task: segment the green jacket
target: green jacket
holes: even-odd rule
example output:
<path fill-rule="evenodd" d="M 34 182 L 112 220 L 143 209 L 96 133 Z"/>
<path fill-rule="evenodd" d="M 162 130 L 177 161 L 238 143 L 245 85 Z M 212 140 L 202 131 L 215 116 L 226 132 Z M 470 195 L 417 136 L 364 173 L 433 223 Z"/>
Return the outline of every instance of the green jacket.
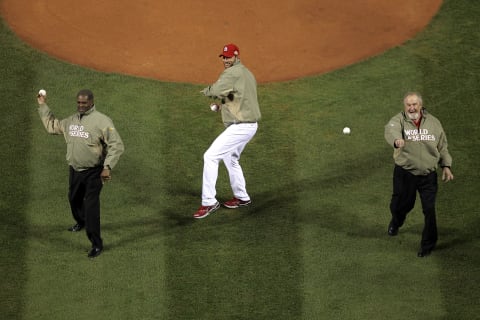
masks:
<path fill-rule="evenodd" d="M 221 99 L 222 103 L 221 110 L 222 120 L 226 126 L 233 123 L 250 122 L 257 122 L 261 117 L 257 96 L 257 84 L 254 76 L 238 59 L 234 65 L 224 70 L 217 81 L 212 85 L 206 88 L 201 91 L 207 96 L 216 99 Z"/>
<path fill-rule="evenodd" d="M 110 118 L 92 108 L 81 116 L 77 113 L 63 120 L 58 120 L 46 104 L 41 104 L 38 109 L 39 115 L 48 133 L 53 134 L 63 134 L 67 144 L 66 161 L 77 171 L 82 171 L 89 168 L 100 166 L 107 166 L 114 168 L 124 150 L 124 145 Z"/>
<path fill-rule="evenodd" d="M 452 158 L 448 151 L 448 145 L 446 135 L 440 122 L 437 118 L 422 109 L 422 116 L 421 123 L 418 130 L 412 120 L 409 119 L 405 112 L 401 112 L 392 118 L 385 127 L 385 138 L 388 143 L 394 147 L 393 157 L 396 165 L 401 167 L 415 175 L 425 175 L 436 170 L 439 164 L 442 167 L 450 167 L 452 163 Z M 405 146 L 401 148 L 396 148 L 393 142 L 398 139 L 405 139 Z"/>

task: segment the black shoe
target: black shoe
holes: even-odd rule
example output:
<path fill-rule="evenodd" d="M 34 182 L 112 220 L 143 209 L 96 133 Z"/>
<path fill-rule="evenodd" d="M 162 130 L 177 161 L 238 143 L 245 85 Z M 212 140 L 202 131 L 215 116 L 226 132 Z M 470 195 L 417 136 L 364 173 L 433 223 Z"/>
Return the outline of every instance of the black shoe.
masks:
<path fill-rule="evenodd" d="M 83 229 L 84 226 L 77 223 L 78 224 L 76 224 L 73 226 L 67 229 L 68 231 L 73 232 L 77 232 Z"/>
<path fill-rule="evenodd" d="M 90 258 L 94 258 L 100 255 L 103 250 L 102 248 L 94 247 L 89 251 L 88 256 Z"/>
<path fill-rule="evenodd" d="M 398 227 L 394 226 L 392 222 L 391 221 L 388 227 L 388 235 L 392 236 L 396 236 L 398 233 Z"/>
<path fill-rule="evenodd" d="M 432 251 L 431 249 L 422 249 L 417 253 L 417 257 L 422 257 L 420 258 L 426 257 L 430 255 Z"/>

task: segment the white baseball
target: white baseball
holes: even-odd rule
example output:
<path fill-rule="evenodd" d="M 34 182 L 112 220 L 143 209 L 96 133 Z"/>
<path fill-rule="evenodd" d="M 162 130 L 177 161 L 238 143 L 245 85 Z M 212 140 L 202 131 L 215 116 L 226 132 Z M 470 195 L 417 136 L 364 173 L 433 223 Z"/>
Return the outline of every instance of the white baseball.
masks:
<path fill-rule="evenodd" d="M 343 130 L 343 134 L 350 134 L 351 133 L 351 129 L 349 127 L 345 127 Z"/>
<path fill-rule="evenodd" d="M 210 107 L 211 110 L 215 112 L 217 112 L 219 110 L 219 106 L 216 104 L 211 104 Z"/>
<path fill-rule="evenodd" d="M 39 90 L 38 94 L 42 96 L 46 96 L 46 90 L 42 89 L 40 90 Z"/>

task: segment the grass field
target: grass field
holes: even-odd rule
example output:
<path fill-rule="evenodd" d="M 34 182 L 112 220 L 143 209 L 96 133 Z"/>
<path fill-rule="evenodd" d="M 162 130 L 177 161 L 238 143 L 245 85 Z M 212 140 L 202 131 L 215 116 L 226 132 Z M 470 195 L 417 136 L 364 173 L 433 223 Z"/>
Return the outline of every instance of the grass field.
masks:
<path fill-rule="evenodd" d="M 294 81 L 261 85 L 258 92 L 263 115 L 258 133 L 243 153 L 242 162 L 253 206 L 239 210 L 221 209 L 206 219 L 196 222 L 190 217 L 200 204 L 203 152 L 223 129 L 219 116 L 208 109 L 208 100 L 197 93 L 203 86 L 164 82 L 96 72 L 51 59 L 20 42 L 3 22 L 0 26 L 1 168 L 0 200 L 2 241 L 0 307 L 1 319 L 244 319 L 480 319 L 478 283 L 480 278 L 479 201 L 476 193 L 480 186 L 478 169 L 480 130 L 478 113 L 480 73 L 480 2 L 467 0 L 446 0 L 429 27 L 409 42 L 367 61 L 324 75 Z M 419 202 L 396 238 L 386 236 L 393 164 L 392 150 L 383 139 L 383 126 L 400 109 L 404 92 L 411 90 L 421 91 L 428 110 L 441 119 L 449 139 L 456 180 L 440 186 L 437 204 L 439 231 L 438 249 L 427 259 L 416 258 L 423 222 Z M 90 260 L 85 257 L 90 244 L 83 233 L 73 235 L 65 230 L 72 222 L 67 199 L 68 171 L 64 158 L 66 146 L 62 136 L 48 136 L 38 118 L 35 95 L 40 87 L 48 90 L 49 104 L 60 119 L 75 111 L 75 93 L 85 86 L 95 91 L 97 108 L 112 117 L 127 149 L 102 193 L 102 229 L 106 250 L 98 259 Z M 219 201 L 231 197 L 226 170 L 221 166 L 217 188 Z M 350 136 L 340 134 L 344 125 L 353 128 Z"/>

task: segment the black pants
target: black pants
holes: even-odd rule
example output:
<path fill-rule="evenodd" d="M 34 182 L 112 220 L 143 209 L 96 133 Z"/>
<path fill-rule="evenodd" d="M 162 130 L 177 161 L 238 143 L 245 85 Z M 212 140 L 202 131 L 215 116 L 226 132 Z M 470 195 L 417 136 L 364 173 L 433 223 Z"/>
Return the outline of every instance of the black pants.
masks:
<path fill-rule="evenodd" d="M 417 190 L 421 200 L 424 217 L 424 228 L 422 233 L 421 248 L 425 250 L 433 250 L 438 238 L 437 232 L 435 204 L 438 187 L 437 180 L 437 173 L 433 172 L 424 176 L 416 176 L 407 171 L 399 166 L 395 166 L 393 177 L 393 192 L 390 205 L 390 209 L 392 216 L 392 224 L 396 227 L 402 227 L 408 213 L 414 208 Z"/>
<path fill-rule="evenodd" d="M 100 193 L 103 185 L 100 176 L 103 169 L 102 167 L 97 167 L 81 171 L 76 171 L 70 166 L 69 179 L 69 194 L 68 196 L 73 217 L 77 223 L 85 227 L 87 236 L 91 242 L 93 247 L 103 248 L 103 242 L 100 233 Z"/>

